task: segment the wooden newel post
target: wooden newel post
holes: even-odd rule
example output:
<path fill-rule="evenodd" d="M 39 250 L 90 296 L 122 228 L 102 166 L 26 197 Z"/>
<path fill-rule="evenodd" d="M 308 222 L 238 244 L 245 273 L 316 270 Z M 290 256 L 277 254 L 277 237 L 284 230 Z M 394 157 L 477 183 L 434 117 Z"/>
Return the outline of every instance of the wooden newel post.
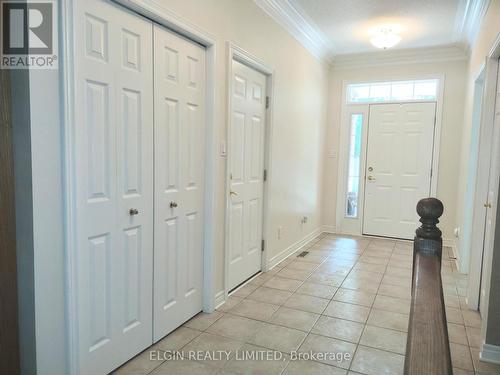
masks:
<path fill-rule="evenodd" d="M 422 224 L 416 231 L 414 243 L 412 289 L 410 316 L 409 320 L 404 375 L 452 375 L 452 370 L 441 277 L 442 239 L 442 233 L 436 225 L 444 210 L 442 202 L 435 198 L 426 198 L 419 201 L 416 208 Z"/>
<path fill-rule="evenodd" d="M 426 198 L 418 201 L 416 208 L 422 224 L 416 231 L 416 235 L 414 241 L 414 253 L 417 251 L 438 255 L 440 261 L 441 260 L 442 252 L 442 231 L 435 225 L 439 222 L 438 218 L 442 216 L 444 209 L 442 202 L 436 198 Z"/>

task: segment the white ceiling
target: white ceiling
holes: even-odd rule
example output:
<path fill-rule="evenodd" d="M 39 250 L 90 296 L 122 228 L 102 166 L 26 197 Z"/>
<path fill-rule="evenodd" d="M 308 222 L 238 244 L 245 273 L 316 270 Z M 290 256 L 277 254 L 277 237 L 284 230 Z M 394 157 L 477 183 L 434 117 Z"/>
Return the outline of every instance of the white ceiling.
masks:
<path fill-rule="evenodd" d="M 260 7 L 318 58 L 331 62 L 354 58 L 366 60 L 366 56 L 390 57 L 391 54 L 404 54 L 406 59 L 410 58 L 407 51 L 426 57 L 430 52 L 435 55 L 438 50 L 438 60 L 466 58 L 466 53 L 476 36 L 481 22 L 491 0 L 253 0 Z M 390 51 L 382 51 L 372 46 L 369 42 L 372 28 L 384 24 L 400 24 L 402 41 Z"/>
<path fill-rule="evenodd" d="M 329 42 L 331 49 L 330 55 L 338 55 L 378 51 L 369 41 L 374 29 L 378 26 L 386 24 L 395 24 L 401 26 L 400 34 L 403 40 L 394 49 L 403 49 L 455 44 L 461 42 L 461 22 L 464 16 L 466 1 L 462 0 L 290 0 L 290 4 L 307 20 L 318 29 Z"/>

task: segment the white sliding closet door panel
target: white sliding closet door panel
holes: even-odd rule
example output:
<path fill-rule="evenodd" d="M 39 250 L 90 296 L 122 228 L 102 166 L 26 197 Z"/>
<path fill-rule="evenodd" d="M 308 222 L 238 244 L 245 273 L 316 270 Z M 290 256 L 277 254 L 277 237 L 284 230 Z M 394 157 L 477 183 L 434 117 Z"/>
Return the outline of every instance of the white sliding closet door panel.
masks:
<path fill-rule="evenodd" d="M 76 293 L 77 314 L 78 328 L 79 368 L 82 375 L 106 374 L 152 344 L 152 308 L 153 220 L 153 84 L 152 61 L 152 23 L 112 3 L 92 0 L 75 1 L 75 118 L 74 161 L 76 196 L 75 218 L 76 238 L 75 250 L 77 278 Z"/>
<path fill-rule="evenodd" d="M 232 81 L 230 131 L 230 176 L 229 209 L 229 245 L 228 286 L 230 290 L 261 270 L 261 250 L 263 221 L 264 155 L 266 84 L 266 76 L 259 72 L 233 59 L 232 64 Z"/>
<path fill-rule="evenodd" d="M 203 246 L 204 168 L 205 124 L 204 106 L 205 90 L 205 49 L 161 27 L 154 25 L 155 135 L 155 215 L 154 294 L 154 338 L 156 342 L 197 313 L 202 310 Z"/>

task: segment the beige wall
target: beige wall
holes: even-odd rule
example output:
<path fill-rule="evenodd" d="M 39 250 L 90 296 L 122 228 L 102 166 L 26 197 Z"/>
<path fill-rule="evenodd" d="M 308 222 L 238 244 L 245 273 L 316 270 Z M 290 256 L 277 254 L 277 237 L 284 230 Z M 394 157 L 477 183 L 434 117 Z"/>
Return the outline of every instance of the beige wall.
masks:
<path fill-rule="evenodd" d="M 457 226 L 463 227 L 465 211 L 465 205 L 468 171 L 468 160 L 470 156 L 470 148 L 472 125 L 472 115 L 474 92 L 474 86 L 475 80 L 483 63 L 500 31 L 500 1 L 491 1 L 478 35 L 474 44 L 471 49 L 468 69 L 466 75 L 466 83 L 467 87 L 465 101 L 463 119 L 463 128 L 461 145 L 460 166 L 460 173 L 458 183 L 458 189 L 456 218 Z M 458 245 L 461 253 L 471 252 L 459 240 Z M 461 272 L 467 273 L 469 269 L 465 269 Z"/>
<path fill-rule="evenodd" d="M 227 105 L 226 81 L 227 67 L 227 52 L 226 41 L 231 41 L 259 58 L 275 70 L 275 94 L 269 182 L 269 209 L 268 224 L 271 232 L 267 242 L 270 259 L 321 226 L 321 183 L 323 135 L 326 122 L 326 108 L 328 67 L 320 63 L 293 38 L 250 0 L 161 0 L 164 6 L 213 35 L 217 38 L 216 75 L 216 136 L 218 140 L 226 139 L 227 125 L 226 121 Z M 215 224 L 216 246 L 216 292 L 223 289 L 225 212 L 225 158 L 217 156 L 216 171 L 216 220 Z M 277 226 L 283 226 L 281 240 L 277 239 Z M 300 224 L 301 216 L 309 216 L 308 224 Z"/>
<path fill-rule="evenodd" d="M 481 66 L 484 62 L 500 32 L 500 1 L 494 0 L 491 2 L 482 24 L 476 40 L 471 49 L 469 64 L 466 78 L 467 82 L 467 90 L 464 109 L 464 125 L 461 152 L 461 163 L 459 183 L 459 191 L 457 205 L 457 221 L 458 225 L 463 225 L 464 216 L 471 214 L 468 212 L 464 212 L 466 187 L 467 181 L 467 165 L 470 152 L 470 148 L 472 121 L 472 114 L 474 90 L 474 81 Z M 486 331 L 485 335 L 486 343 L 498 346 L 500 345 L 500 304 L 497 297 L 500 291 L 500 210 L 497 213 L 497 224 L 492 261 L 489 298 Z M 470 249 L 462 248 L 461 251 L 470 251 Z"/>
<path fill-rule="evenodd" d="M 445 209 L 440 226 L 443 232 L 443 238 L 448 240 L 453 238 L 453 231 L 455 227 L 457 190 L 459 167 L 458 160 L 461 141 L 463 108 L 465 87 L 464 77 L 467 65 L 466 61 L 407 64 L 355 69 L 332 69 L 330 75 L 329 113 L 326 140 L 326 150 L 334 149 L 338 154 L 339 146 L 339 135 L 341 119 L 342 89 L 343 81 L 358 81 L 391 80 L 424 77 L 431 75 L 444 75 L 445 79 L 439 170 L 438 180 L 437 197 L 443 201 Z M 338 158 L 326 158 L 324 174 L 324 193 L 323 200 L 324 204 L 323 219 L 325 225 L 336 227 L 336 203 Z"/>

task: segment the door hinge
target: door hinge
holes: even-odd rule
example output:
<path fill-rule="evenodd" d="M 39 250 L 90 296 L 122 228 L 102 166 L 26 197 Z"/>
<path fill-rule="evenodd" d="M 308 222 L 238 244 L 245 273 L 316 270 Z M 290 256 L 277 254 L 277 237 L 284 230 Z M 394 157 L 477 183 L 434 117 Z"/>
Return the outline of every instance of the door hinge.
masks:
<path fill-rule="evenodd" d="M 270 104 L 270 100 L 269 96 L 266 96 L 265 103 L 265 108 L 268 109 Z"/>
<path fill-rule="evenodd" d="M 267 171 L 268 170 L 264 169 L 263 176 L 263 181 L 267 181 Z"/>
<path fill-rule="evenodd" d="M 261 251 L 263 252 L 265 249 L 265 241 L 266 240 L 262 239 L 261 244 Z"/>

